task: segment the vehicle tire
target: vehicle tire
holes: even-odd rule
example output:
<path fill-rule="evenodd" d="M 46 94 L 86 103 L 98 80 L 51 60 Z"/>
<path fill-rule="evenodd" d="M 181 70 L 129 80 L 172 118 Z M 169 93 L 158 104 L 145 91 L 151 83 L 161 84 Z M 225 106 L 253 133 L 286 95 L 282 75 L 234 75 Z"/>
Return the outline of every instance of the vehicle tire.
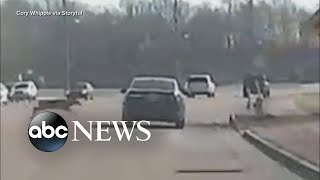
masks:
<path fill-rule="evenodd" d="M 270 93 L 271 92 L 267 91 L 263 93 L 263 98 L 267 98 L 270 97 Z"/>
<path fill-rule="evenodd" d="M 133 121 L 141 121 L 139 120 L 134 120 L 129 117 L 124 117 L 124 115 L 121 119 L 121 121 L 125 121 L 133 123 L 131 122 Z"/>
<path fill-rule="evenodd" d="M 128 119 L 125 114 L 123 110 L 122 109 L 121 121 L 128 121 Z"/>
<path fill-rule="evenodd" d="M 89 100 L 89 96 L 87 95 L 86 94 L 84 98 L 87 102 Z"/>
<path fill-rule="evenodd" d="M 246 106 L 246 107 L 248 110 L 251 109 L 251 104 L 250 100 L 248 100 Z"/>
<path fill-rule="evenodd" d="M 207 95 L 208 98 L 212 98 L 216 95 L 213 93 L 211 93 Z"/>
<path fill-rule="evenodd" d="M 246 88 L 244 86 L 243 91 L 243 96 L 244 98 L 248 98 L 248 94 Z"/>
<path fill-rule="evenodd" d="M 181 120 L 179 120 L 175 122 L 175 125 L 177 129 L 183 129 L 185 125 L 185 119 L 184 118 Z"/>
<path fill-rule="evenodd" d="M 34 102 L 36 100 L 36 96 L 33 96 L 32 99 Z"/>
<path fill-rule="evenodd" d="M 263 98 L 267 98 L 267 94 L 265 92 L 263 95 Z"/>
<path fill-rule="evenodd" d="M 93 100 L 93 96 L 90 96 L 90 100 Z"/>

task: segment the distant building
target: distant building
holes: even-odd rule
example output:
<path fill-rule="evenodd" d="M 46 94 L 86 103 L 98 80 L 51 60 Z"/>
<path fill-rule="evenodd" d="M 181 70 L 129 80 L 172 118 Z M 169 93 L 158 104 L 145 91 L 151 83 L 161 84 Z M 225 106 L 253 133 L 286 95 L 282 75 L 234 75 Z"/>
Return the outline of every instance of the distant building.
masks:
<path fill-rule="evenodd" d="M 318 9 L 309 19 L 302 24 L 301 31 L 301 35 L 307 42 L 309 46 L 315 47 L 319 47 L 320 39 L 320 9 Z"/>
<path fill-rule="evenodd" d="M 320 7 L 317 12 L 311 17 L 311 21 L 314 27 L 315 31 L 318 35 L 319 37 L 320 35 Z"/>

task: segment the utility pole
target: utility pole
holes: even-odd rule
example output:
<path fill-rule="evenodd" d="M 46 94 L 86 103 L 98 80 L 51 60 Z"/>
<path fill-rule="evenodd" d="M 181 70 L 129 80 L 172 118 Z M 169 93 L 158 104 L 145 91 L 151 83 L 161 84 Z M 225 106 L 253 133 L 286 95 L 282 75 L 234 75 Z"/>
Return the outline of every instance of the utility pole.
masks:
<path fill-rule="evenodd" d="M 177 32 L 178 30 L 178 0 L 174 0 L 173 9 L 173 19 L 174 23 L 173 21 L 174 25 L 174 31 Z"/>
<path fill-rule="evenodd" d="M 174 32 L 177 36 L 177 40 L 181 41 L 180 40 L 180 33 L 178 27 L 178 13 L 179 15 L 178 10 L 179 12 L 178 7 L 178 0 L 174 0 L 173 9 L 173 26 L 174 26 L 173 28 Z M 180 57 L 179 57 L 175 59 L 175 69 L 177 78 L 180 79 L 182 75 L 181 70 L 181 66 Z"/>
<path fill-rule="evenodd" d="M 65 32 L 65 49 L 66 63 L 65 61 L 66 69 L 66 76 L 65 93 L 68 90 L 70 90 L 70 34 L 68 21 L 67 16 L 63 16 L 64 20 Z M 68 9 L 66 4 L 66 0 L 62 0 L 63 8 L 64 11 L 67 11 Z"/>
<path fill-rule="evenodd" d="M 234 39 L 233 35 L 232 20 L 232 14 L 233 4 L 232 0 L 229 0 L 228 5 L 228 15 L 227 17 L 228 21 L 227 19 L 228 23 L 227 42 L 227 48 L 232 48 L 233 44 L 233 37 Z"/>
<path fill-rule="evenodd" d="M 253 0 L 249 0 L 249 17 L 250 21 L 249 30 L 249 35 L 251 39 L 250 42 L 251 40 L 251 45 L 252 45 L 256 44 L 254 42 L 255 37 L 254 39 L 254 18 L 253 11 L 254 7 L 253 4 Z"/>
<path fill-rule="evenodd" d="M 50 0 L 45 0 L 46 4 L 47 11 L 51 11 L 50 2 Z"/>

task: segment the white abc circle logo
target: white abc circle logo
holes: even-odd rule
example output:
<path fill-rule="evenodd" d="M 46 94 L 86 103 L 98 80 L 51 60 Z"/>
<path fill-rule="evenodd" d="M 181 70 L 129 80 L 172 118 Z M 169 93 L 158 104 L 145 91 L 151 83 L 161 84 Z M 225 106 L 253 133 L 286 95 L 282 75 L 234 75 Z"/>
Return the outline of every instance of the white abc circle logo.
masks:
<path fill-rule="evenodd" d="M 42 151 L 47 152 L 52 152 L 57 150 L 61 148 L 65 143 L 67 139 L 68 135 L 68 127 L 64 119 L 59 115 L 55 113 L 51 112 L 43 112 L 34 117 L 30 123 L 28 130 L 29 139 L 33 146 Z"/>
<path fill-rule="evenodd" d="M 57 136 L 59 138 L 63 138 L 67 137 L 67 133 L 64 132 L 67 132 L 68 131 L 67 127 L 61 125 L 59 126 L 55 129 L 51 126 L 46 125 L 46 122 L 44 121 L 42 121 L 42 125 L 41 128 L 37 126 L 32 126 L 29 130 L 29 136 L 32 138 L 42 138 L 42 135 L 45 138 L 51 138 L 55 136 Z M 64 133 L 61 133 L 60 134 L 60 130 L 63 130 Z M 51 133 L 47 134 L 47 130 L 51 131 L 49 132 Z M 36 130 L 36 134 L 34 133 Z"/>

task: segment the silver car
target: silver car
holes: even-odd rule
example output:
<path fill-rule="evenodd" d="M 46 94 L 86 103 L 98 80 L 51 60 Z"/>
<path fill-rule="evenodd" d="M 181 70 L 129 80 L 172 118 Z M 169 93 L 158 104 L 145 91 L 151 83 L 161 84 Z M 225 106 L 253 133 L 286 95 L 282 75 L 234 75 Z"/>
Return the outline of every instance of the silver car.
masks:
<path fill-rule="evenodd" d="M 161 77 L 135 77 L 130 84 L 129 88 L 121 91 L 126 94 L 123 101 L 122 114 L 122 119 L 125 121 L 133 121 L 146 120 L 151 121 L 164 122 L 175 123 L 176 128 L 180 129 L 184 128 L 185 122 L 185 109 L 184 96 L 180 90 L 177 80 L 173 78 Z"/>

